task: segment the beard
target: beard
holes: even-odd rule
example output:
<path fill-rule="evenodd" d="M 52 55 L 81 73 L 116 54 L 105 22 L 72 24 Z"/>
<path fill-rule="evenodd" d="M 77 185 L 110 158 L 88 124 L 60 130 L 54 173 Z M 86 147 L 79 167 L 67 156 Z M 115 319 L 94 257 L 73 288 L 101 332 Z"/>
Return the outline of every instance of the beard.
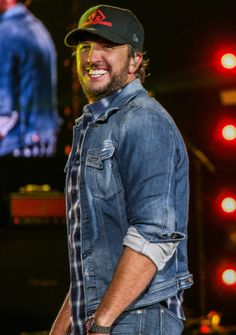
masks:
<path fill-rule="evenodd" d="M 91 100 L 96 101 L 110 95 L 123 87 L 127 84 L 129 62 L 127 61 L 118 73 L 114 73 L 111 77 L 109 82 L 106 84 L 96 89 L 91 89 L 86 83 L 83 79 L 83 76 L 79 74 L 79 80 L 82 87 L 84 93 L 88 100 Z"/>

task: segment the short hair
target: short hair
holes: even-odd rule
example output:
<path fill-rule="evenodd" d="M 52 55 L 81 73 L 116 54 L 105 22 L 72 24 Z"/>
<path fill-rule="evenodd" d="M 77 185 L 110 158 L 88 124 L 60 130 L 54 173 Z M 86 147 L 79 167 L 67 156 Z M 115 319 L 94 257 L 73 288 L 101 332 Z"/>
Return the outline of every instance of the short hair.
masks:
<path fill-rule="evenodd" d="M 149 63 L 149 59 L 145 57 L 146 53 L 145 52 L 141 54 L 143 54 L 143 58 L 142 62 L 136 72 L 136 77 L 139 78 L 142 83 L 144 82 L 146 77 L 148 76 L 147 74 L 147 70 Z M 127 45 L 129 46 L 129 57 L 135 57 L 138 51 L 134 49 L 131 45 Z"/>

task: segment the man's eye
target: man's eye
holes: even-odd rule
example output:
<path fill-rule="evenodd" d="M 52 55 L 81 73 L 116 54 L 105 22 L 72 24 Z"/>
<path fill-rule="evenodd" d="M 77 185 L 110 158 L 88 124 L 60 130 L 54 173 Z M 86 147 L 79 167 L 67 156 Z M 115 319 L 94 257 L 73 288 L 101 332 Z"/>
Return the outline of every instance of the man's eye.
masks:
<path fill-rule="evenodd" d="M 85 44 L 86 45 L 79 45 L 78 49 L 80 50 L 78 51 L 86 51 L 90 49 L 90 46 Z"/>
<path fill-rule="evenodd" d="M 105 47 L 103 48 L 112 49 L 114 48 L 114 46 L 110 44 L 107 44 L 103 46 Z"/>

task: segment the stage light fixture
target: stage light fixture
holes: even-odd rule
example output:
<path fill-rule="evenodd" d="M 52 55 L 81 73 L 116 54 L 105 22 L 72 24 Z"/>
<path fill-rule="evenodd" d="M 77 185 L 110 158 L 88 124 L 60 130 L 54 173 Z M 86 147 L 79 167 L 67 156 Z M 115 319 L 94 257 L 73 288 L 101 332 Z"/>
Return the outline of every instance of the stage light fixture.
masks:
<path fill-rule="evenodd" d="M 221 58 L 221 64 L 223 68 L 228 69 L 230 70 L 235 68 L 236 66 L 236 56 L 232 53 L 225 53 Z"/>
<path fill-rule="evenodd" d="M 230 141 L 231 141 L 236 139 L 236 127 L 234 125 L 230 124 L 229 124 L 225 126 L 224 126 L 222 130 L 222 135 L 225 140 Z"/>
<path fill-rule="evenodd" d="M 222 200 L 221 204 L 222 210 L 227 213 L 233 213 L 236 209 L 236 200 L 232 197 L 226 197 Z"/>
<path fill-rule="evenodd" d="M 224 284 L 229 286 L 234 285 L 236 284 L 236 270 L 234 269 L 232 269 L 228 268 L 230 269 L 225 269 L 222 274 L 222 280 Z"/>
<path fill-rule="evenodd" d="M 204 324 L 203 323 L 200 327 L 200 334 L 210 334 L 211 332 L 211 330 L 209 326 Z"/>

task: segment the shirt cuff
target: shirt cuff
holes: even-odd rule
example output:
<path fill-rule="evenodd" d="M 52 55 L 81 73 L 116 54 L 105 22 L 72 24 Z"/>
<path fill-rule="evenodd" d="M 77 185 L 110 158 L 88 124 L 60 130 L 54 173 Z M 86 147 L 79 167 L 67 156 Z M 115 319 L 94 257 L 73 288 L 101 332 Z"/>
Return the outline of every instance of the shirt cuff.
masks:
<path fill-rule="evenodd" d="M 124 239 L 123 244 L 128 247 L 146 256 L 152 260 L 159 270 L 162 270 L 167 262 L 173 255 L 179 243 L 179 242 L 158 243 L 152 243 L 147 240 L 142 236 L 139 233 L 135 227 L 129 227 L 128 231 Z"/>

